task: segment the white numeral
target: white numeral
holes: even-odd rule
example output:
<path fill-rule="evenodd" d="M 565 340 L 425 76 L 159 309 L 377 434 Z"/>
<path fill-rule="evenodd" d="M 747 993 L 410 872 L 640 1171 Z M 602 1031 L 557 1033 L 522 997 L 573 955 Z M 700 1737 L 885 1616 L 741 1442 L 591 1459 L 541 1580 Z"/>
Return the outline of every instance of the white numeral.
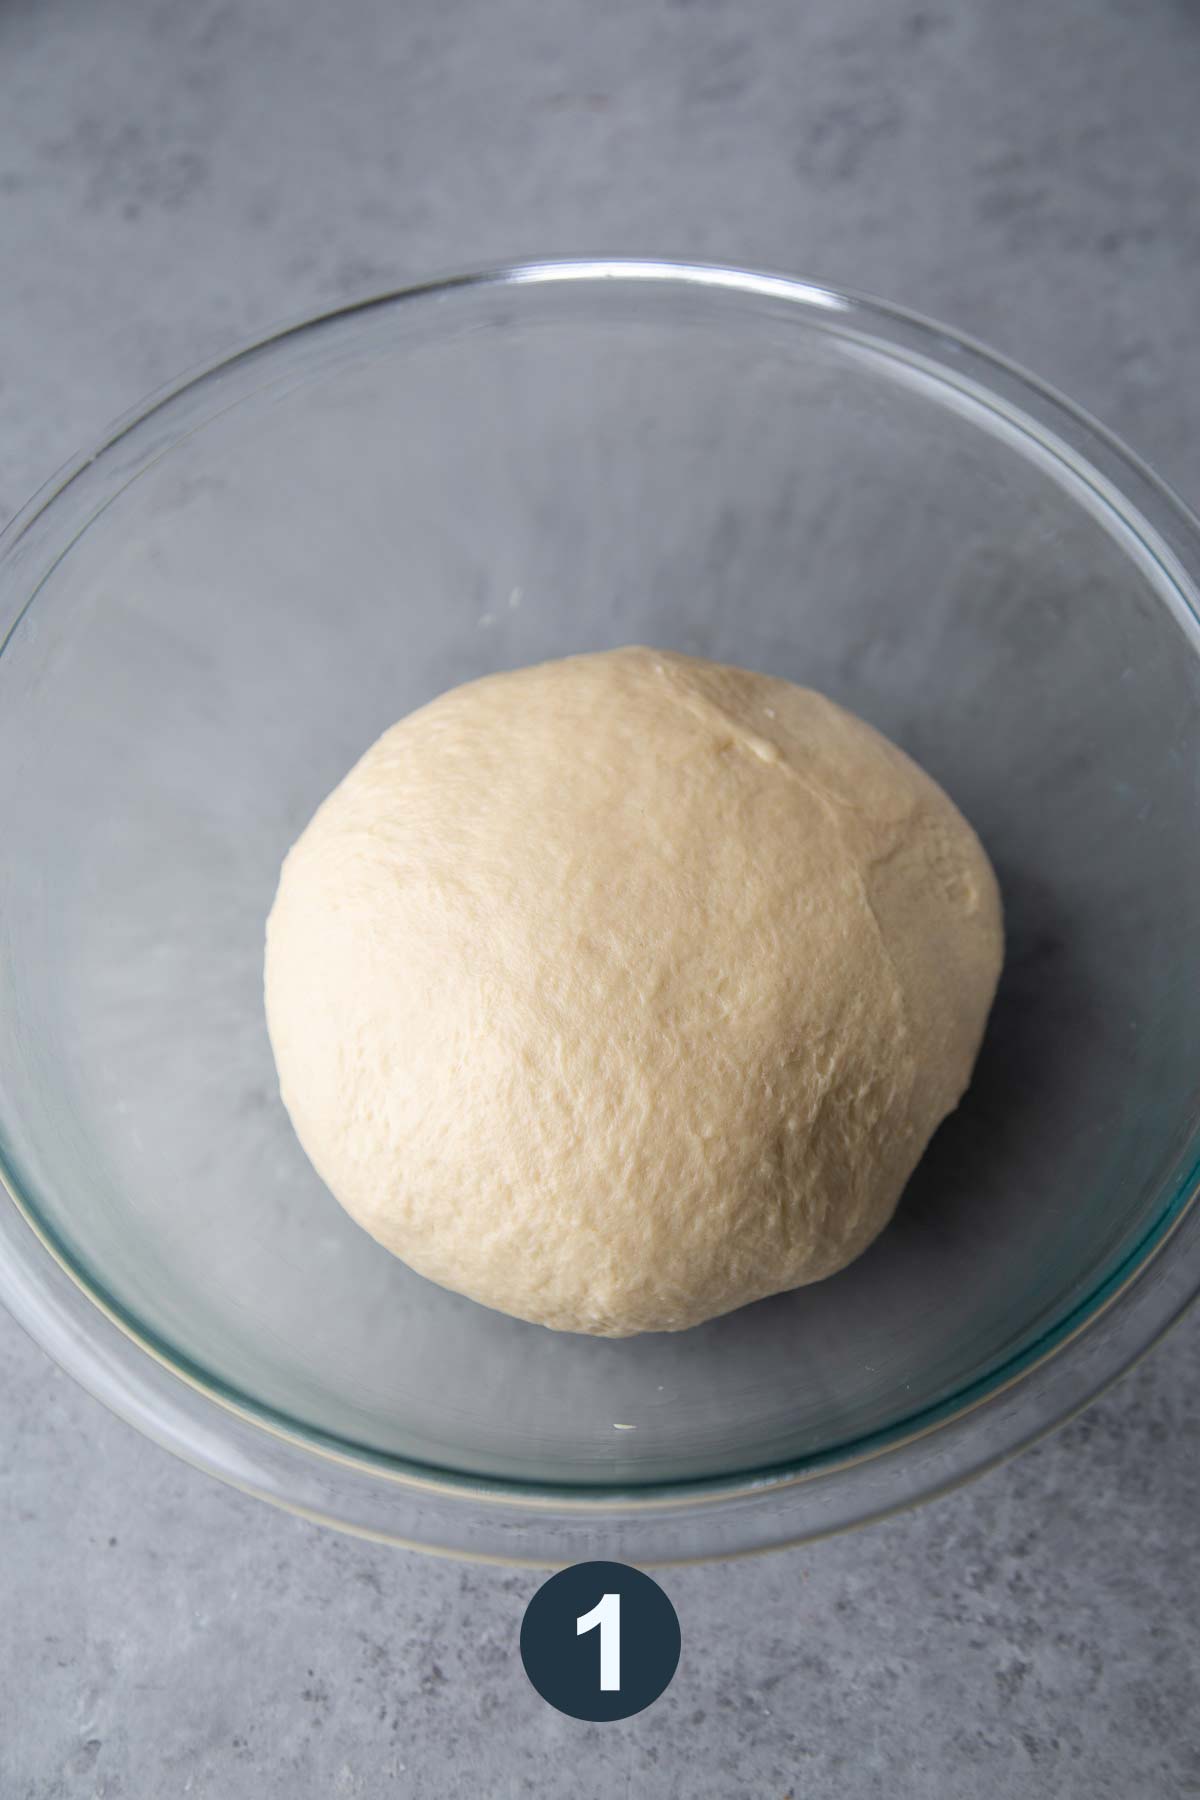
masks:
<path fill-rule="evenodd" d="M 600 1691 L 620 1691 L 620 1594 L 606 1593 L 592 1610 L 576 1619 L 577 1635 L 582 1635 L 598 1626 L 600 1634 Z"/>

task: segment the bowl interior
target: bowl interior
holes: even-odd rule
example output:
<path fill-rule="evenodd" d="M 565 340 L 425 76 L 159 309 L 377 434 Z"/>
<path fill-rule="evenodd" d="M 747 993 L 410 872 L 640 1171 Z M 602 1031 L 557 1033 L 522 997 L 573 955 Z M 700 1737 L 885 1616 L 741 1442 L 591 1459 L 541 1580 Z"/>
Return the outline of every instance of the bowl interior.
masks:
<path fill-rule="evenodd" d="M 121 1317 L 184 1371 L 293 1431 L 407 1463 L 540 1485 L 641 1484 L 704 1479 L 842 1453 L 976 1392 L 1097 1291 L 1171 1205 L 1196 1131 L 1200 1030 L 1199 661 L 1194 621 L 1166 574 L 1096 487 L 940 368 L 838 327 L 830 311 L 684 283 L 591 282 L 453 288 L 368 309 L 293 335 L 204 379 L 106 453 L 101 499 L 75 524 L 0 656 L 0 1137 L 13 1183 L 68 1260 Z M 740 663 L 820 687 L 890 733 L 947 787 L 989 847 L 1007 904 L 1008 961 L 974 1085 L 916 1174 L 893 1225 L 866 1256 L 837 1278 L 682 1334 L 611 1343 L 554 1335 L 447 1294 L 407 1271 L 345 1218 L 306 1163 L 279 1103 L 260 1000 L 263 927 L 283 853 L 325 794 L 382 728 L 447 686 L 495 668 L 637 640 Z"/>

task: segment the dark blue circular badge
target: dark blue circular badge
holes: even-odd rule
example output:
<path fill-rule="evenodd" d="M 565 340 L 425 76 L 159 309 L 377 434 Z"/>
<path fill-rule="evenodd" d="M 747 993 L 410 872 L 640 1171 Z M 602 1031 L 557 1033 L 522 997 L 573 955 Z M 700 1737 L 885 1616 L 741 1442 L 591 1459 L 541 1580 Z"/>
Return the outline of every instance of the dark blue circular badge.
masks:
<path fill-rule="evenodd" d="M 591 1721 L 618 1720 L 638 1713 L 659 1697 L 672 1680 L 680 1657 L 681 1637 L 678 1619 L 671 1601 L 654 1580 L 634 1568 L 617 1563 L 597 1561 L 575 1565 L 552 1576 L 531 1599 L 523 1619 L 520 1642 L 522 1660 L 529 1679 L 542 1698 L 568 1716 Z"/>

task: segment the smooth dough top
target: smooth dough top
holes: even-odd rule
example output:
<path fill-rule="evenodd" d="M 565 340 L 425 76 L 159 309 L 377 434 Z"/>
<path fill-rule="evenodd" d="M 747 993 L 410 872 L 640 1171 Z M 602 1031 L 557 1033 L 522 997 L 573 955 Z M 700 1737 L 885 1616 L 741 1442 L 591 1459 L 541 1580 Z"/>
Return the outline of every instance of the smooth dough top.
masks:
<path fill-rule="evenodd" d="M 825 698 L 784 681 L 661 651 L 629 647 L 494 675 L 447 692 L 385 733 L 323 804 L 286 858 L 267 931 L 266 1004 L 283 1099 L 307 1154 L 338 1200 L 362 1226 L 424 1276 L 493 1307 L 555 1328 L 612 1336 L 681 1328 L 841 1269 L 881 1231 L 932 1132 L 967 1086 L 1001 966 L 1003 929 L 996 880 L 977 838 L 942 790 L 886 738 Z"/>

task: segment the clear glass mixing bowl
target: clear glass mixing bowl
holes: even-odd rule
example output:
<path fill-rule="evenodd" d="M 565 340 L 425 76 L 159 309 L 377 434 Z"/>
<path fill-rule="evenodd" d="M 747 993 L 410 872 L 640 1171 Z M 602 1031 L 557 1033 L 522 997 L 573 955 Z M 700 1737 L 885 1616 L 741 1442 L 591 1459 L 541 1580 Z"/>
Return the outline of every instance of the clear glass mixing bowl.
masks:
<path fill-rule="evenodd" d="M 607 1555 L 644 1562 L 758 1548 L 851 1524 L 949 1485 L 1011 1450 L 1091 1396 L 1161 1330 L 1200 1283 L 1200 779 L 1200 531 L 1178 502 L 1101 430 L 1034 382 L 949 333 L 859 297 L 736 270 L 639 262 L 521 266 L 429 285 L 308 323 L 234 357 L 147 406 L 12 525 L 0 553 L 0 1147 L 10 1198 L 0 1197 L 0 1292 L 44 1346 L 117 1410 L 204 1468 L 316 1517 L 429 1549 L 547 1561 Z M 990 848 L 1007 902 L 1008 962 L 972 1092 L 935 1141 L 887 1233 L 843 1275 L 683 1334 L 610 1342 L 560 1336 L 485 1310 L 416 1278 L 350 1223 L 307 1166 L 278 1101 L 260 999 L 263 926 L 283 853 L 319 801 L 381 729 L 443 688 L 492 669 L 636 640 L 757 667 L 824 689 L 896 738 L 948 788 Z"/>

